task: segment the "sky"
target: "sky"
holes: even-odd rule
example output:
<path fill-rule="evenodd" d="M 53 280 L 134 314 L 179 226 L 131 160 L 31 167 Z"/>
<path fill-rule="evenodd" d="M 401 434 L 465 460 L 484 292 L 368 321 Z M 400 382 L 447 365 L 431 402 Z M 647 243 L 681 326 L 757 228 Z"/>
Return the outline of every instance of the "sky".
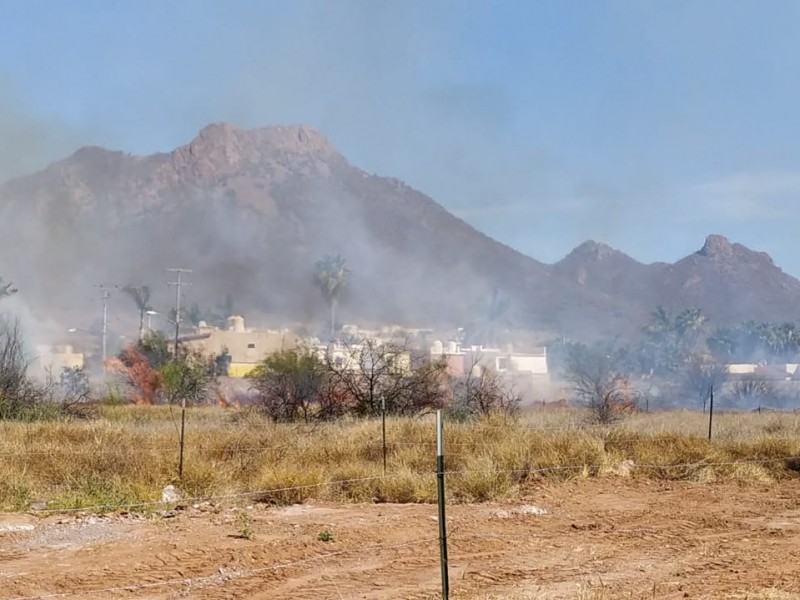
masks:
<path fill-rule="evenodd" d="M 771 255 L 785 271 L 800 277 L 800 255 L 793 246 L 800 219 L 800 3 L 793 1 L 638 1 L 563 0 L 519 1 L 371 0 L 128 0 L 0 0 L 0 140 L 0 179 L 35 171 L 85 145 L 99 145 L 138 154 L 167 151 L 190 141 L 207 123 L 226 120 L 244 127 L 301 123 L 319 128 L 352 163 L 372 173 L 397 177 L 427 194 L 478 229 L 540 261 L 555 262 L 587 238 L 606 243 L 644 262 L 673 261 L 701 248 L 706 234 L 717 233 Z"/>

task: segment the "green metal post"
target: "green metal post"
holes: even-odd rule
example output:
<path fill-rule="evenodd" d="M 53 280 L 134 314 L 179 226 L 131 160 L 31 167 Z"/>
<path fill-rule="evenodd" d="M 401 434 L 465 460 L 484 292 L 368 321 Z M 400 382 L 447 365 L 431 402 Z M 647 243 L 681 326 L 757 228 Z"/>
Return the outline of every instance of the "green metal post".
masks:
<path fill-rule="evenodd" d="M 437 483 L 439 534 L 440 542 L 440 556 L 442 583 L 442 596 L 443 600 L 449 600 L 449 582 L 447 549 L 446 519 L 445 514 L 445 490 L 444 473 L 443 430 L 442 417 L 441 410 L 437 410 Z"/>
<path fill-rule="evenodd" d="M 714 390 L 712 385 L 710 390 L 709 407 L 709 417 L 708 436 L 708 440 L 711 441 L 712 437 L 713 408 L 714 404 Z"/>
<path fill-rule="evenodd" d="M 383 475 L 386 476 L 387 464 L 387 453 L 386 430 L 386 408 L 385 397 L 381 397 L 381 409 L 382 431 L 382 446 L 383 468 Z"/>

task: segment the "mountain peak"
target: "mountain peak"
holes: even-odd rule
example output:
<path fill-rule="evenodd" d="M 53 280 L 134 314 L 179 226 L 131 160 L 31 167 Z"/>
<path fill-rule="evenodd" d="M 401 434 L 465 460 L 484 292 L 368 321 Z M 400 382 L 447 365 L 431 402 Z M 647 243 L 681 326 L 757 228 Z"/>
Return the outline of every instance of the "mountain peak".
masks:
<path fill-rule="evenodd" d="M 248 130 L 227 122 L 216 122 L 205 126 L 187 146 L 190 152 L 195 155 L 211 152 L 220 151 L 228 155 L 257 151 L 261 154 L 276 152 L 301 155 L 306 154 L 327 155 L 336 153 L 335 148 L 320 131 L 307 125 L 271 126 Z"/>
<path fill-rule="evenodd" d="M 699 255 L 711 258 L 721 259 L 728 258 L 734 255 L 735 250 L 733 244 L 724 236 L 716 234 L 712 234 L 707 237 L 703 246 L 698 252 Z"/>
<path fill-rule="evenodd" d="M 764 252 L 755 251 L 739 243 L 732 243 L 725 236 L 714 234 L 707 237 L 703 246 L 695 255 L 706 258 L 719 263 L 744 264 L 749 263 L 762 265 L 766 264 L 774 266 L 774 262 L 770 256 Z"/>
<path fill-rule="evenodd" d="M 246 130 L 234 124 L 226 122 L 213 122 L 201 129 L 189 145 L 204 142 L 218 144 L 223 144 L 237 137 L 246 135 Z"/>
<path fill-rule="evenodd" d="M 297 167 L 304 164 L 308 173 L 326 174 L 330 171 L 325 163 L 331 159 L 343 159 L 325 136 L 314 128 L 306 125 L 272 126 L 248 130 L 227 122 L 217 122 L 204 127 L 190 143 L 171 152 L 171 168 L 180 173 L 187 169 L 203 180 L 234 173 L 248 165 L 281 164 L 285 167 Z"/>
<path fill-rule="evenodd" d="M 587 240 L 572 250 L 562 261 L 601 261 L 610 257 L 624 255 L 621 252 L 606 244 L 592 240 Z"/>

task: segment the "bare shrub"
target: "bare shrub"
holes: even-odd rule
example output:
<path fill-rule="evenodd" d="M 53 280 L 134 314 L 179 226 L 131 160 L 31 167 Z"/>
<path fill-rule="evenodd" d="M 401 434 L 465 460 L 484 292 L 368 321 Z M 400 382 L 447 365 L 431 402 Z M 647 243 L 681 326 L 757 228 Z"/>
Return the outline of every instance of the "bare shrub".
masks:
<path fill-rule="evenodd" d="M 764 403 L 774 400 L 777 394 L 772 382 L 762 377 L 750 377 L 743 379 L 739 379 L 733 382 L 730 389 L 730 394 L 733 401 L 739 406 L 744 406 L 751 407 L 755 404 L 760 409 Z"/>
<path fill-rule="evenodd" d="M 639 394 L 631 385 L 629 378 L 618 372 L 611 353 L 601 348 L 588 348 L 584 346 L 575 346 L 569 351 L 565 371 L 572 393 L 577 401 L 587 406 L 590 411 L 592 421 L 601 424 L 611 423 L 619 419 L 623 413 L 637 409 Z"/>
<path fill-rule="evenodd" d="M 694 355 L 690 359 L 687 366 L 685 374 L 685 387 L 688 392 L 699 399 L 705 412 L 707 403 L 713 390 L 715 389 L 719 390 L 725 382 L 728 376 L 725 365 L 709 356 Z"/>
<path fill-rule="evenodd" d="M 499 413 L 509 416 L 517 415 L 522 397 L 515 392 L 512 384 L 504 379 L 496 370 L 488 368 L 471 369 L 467 376 L 454 381 L 452 409 L 456 416 L 477 417 L 484 416 L 494 413 Z"/>
<path fill-rule="evenodd" d="M 325 364 L 331 375 L 334 385 L 352 400 L 351 410 L 357 416 L 366 417 L 384 414 L 413 415 L 442 406 L 447 395 L 445 366 L 442 362 L 429 363 L 414 371 L 411 367 L 411 354 L 406 345 L 363 338 L 359 343 L 347 344 L 339 348 L 332 348 L 326 353 Z"/>
<path fill-rule="evenodd" d="M 29 362 L 25 354 L 22 331 L 18 320 L 0 316 L 0 420 L 16 419 L 21 420 L 34 420 L 58 416 L 58 406 L 52 402 L 52 383 L 45 385 L 34 380 L 28 373 Z"/>

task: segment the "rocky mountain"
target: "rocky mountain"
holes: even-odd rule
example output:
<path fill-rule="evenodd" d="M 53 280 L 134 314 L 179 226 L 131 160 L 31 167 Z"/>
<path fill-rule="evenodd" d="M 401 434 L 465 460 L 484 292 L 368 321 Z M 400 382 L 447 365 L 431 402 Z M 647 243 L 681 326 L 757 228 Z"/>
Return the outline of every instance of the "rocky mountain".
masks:
<path fill-rule="evenodd" d="M 738 322 L 748 319 L 759 321 L 800 321 L 800 281 L 783 272 L 766 253 L 753 251 L 740 244 L 734 243 L 719 235 L 710 235 L 700 250 L 671 265 L 663 265 L 653 274 L 652 281 L 658 297 L 666 299 L 668 305 L 674 308 L 689 306 L 700 307 L 717 322 Z"/>
<path fill-rule="evenodd" d="M 208 309 L 231 295 L 236 309 L 269 324 L 324 321 L 324 303 L 312 284 L 313 263 L 326 254 L 342 254 L 353 272 L 342 306 L 342 320 L 453 327 L 481 320 L 496 289 L 509 300 L 510 311 L 502 317 L 502 326 L 577 337 L 635 332 L 655 305 L 698 306 L 722 320 L 799 318 L 795 305 L 800 282 L 782 273 L 767 256 L 712 236 L 701 251 L 677 263 L 644 265 L 604 244 L 585 242 L 556 265 L 545 265 L 486 236 L 448 212 L 430 198 L 395 179 L 370 174 L 349 163 L 321 133 L 307 126 L 271 127 L 247 131 L 228 124 L 212 124 L 188 144 L 169 152 L 141 157 L 94 147 L 84 148 L 40 172 L 0 186 L 0 231 L 8 249 L 0 258 L 0 273 L 18 285 L 36 313 L 87 320 L 96 316 L 94 283 L 149 283 L 154 289 L 157 308 L 165 311 L 170 302 L 165 267 L 193 268 L 187 300 Z M 131 307 L 121 304 L 117 314 Z"/>
<path fill-rule="evenodd" d="M 589 241 L 579 246 L 553 267 L 556 272 L 579 286 L 586 287 L 626 305 L 630 315 L 641 314 L 659 305 L 676 312 L 688 307 L 699 308 L 717 324 L 733 324 L 750 319 L 758 321 L 800 321 L 800 306 L 796 299 L 800 297 L 800 281 L 783 272 L 766 253 L 753 251 L 720 235 L 709 235 L 700 250 L 672 264 L 664 263 L 643 264 L 609 246 Z"/>

